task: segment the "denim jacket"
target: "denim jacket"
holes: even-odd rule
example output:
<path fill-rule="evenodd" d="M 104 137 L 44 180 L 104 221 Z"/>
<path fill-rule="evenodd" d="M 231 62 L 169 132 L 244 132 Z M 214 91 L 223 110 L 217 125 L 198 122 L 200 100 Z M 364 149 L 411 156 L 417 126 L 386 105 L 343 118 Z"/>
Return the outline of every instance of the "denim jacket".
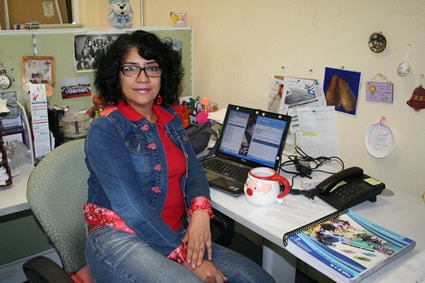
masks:
<path fill-rule="evenodd" d="M 182 239 L 180 234 L 172 230 L 160 217 L 164 206 L 167 193 L 167 162 L 156 124 L 149 122 L 145 119 L 133 122 L 124 117 L 118 109 L 112 108 L 103 110 L 110 113 L 93 120 L 86 138 L 85 150 L 86 156 L 86 163 L 90 173 L 88 181 L 88 202 L 112 210 L 119 215 L 130 228 L 143 240 L 166 256 L 180 245 Z M 171 139 L 183 152 L 186 157 L 186 173 L 180 180 L 186 204 L 190 204 L 193 199 L 199 196 L 204 196 L 210 199 L 209 185 L 202 167 L 199 163 L 185 131 L 182 122 L 172 108 L 166 107 L 167 111 L 173 114 L 174 118 L 165 125 L 166 133 Z"/>

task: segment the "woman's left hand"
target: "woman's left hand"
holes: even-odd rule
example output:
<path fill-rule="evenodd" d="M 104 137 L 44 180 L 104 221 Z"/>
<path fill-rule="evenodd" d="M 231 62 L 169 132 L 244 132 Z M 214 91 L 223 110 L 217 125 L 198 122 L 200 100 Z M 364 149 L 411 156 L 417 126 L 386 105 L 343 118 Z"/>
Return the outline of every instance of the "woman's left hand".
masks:
<path fill-rule="evenodd" d="M 210 225 L 210 217 L 208 212 L 204 210 L 200 209 L 194 211 L 192 215 L 188 226 L 186 235 L 184 236 L 183 241 L 187 243 L 187 260 L 190 265 L 194 268 L 199 267 L 202 263 L 205 254 L 205 250 L 207 250 L 208 259 L 211 260 L 212 256 L 212 243 Z"/>

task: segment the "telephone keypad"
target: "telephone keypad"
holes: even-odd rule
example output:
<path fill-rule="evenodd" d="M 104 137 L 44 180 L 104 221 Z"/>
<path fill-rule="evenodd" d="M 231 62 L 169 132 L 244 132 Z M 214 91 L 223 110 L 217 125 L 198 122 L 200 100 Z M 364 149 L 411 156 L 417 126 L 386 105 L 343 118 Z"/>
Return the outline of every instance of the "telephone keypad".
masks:
<path fill-rule="evenodd" d="M 332 193 L 327 195 L 328 200 L 335 206 L 339 208 L 344 208 L 348 206 L 354 205 L 362 200 L 362 196 L 366 194 L 365 190 L 369 190 L 362 186 L 361 186 L 356 182 L 351 182 L 343 185 L 334 190 Z"/>
<path fill-rule="evenodd" d="M 341 199 L 341 201 L 343 201 L 348 198 L 352 199 L 353 198 L 357 197 L 357 195 L 361 195 L 363 193 L 361 188 L 355 186 L 354 184 L 349 183 L 341 186 L 333 192 L 334 195 L 336 199 Z"/>

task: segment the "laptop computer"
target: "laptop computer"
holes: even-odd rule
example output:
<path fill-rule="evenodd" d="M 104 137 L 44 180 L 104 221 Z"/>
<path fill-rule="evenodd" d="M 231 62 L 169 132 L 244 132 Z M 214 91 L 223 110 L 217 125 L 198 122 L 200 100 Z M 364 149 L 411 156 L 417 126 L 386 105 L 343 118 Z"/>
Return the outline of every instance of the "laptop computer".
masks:
<path fill-rule="evenodd" d="M 217 142 L 216 153 L 201 161 L 206 173 L 210 186 L 221 190 L 234 196 L 238 196 L 244 193 L 244 184 L 246 180 L 248 172 L 251 168 L 264 166 L 273 168 L 277 170 L 280 165 L 281 156 L 286 140 L 290 126 L 291 116 L 230 104 L 229 103 L 222 127 L 222 131 Z"/>

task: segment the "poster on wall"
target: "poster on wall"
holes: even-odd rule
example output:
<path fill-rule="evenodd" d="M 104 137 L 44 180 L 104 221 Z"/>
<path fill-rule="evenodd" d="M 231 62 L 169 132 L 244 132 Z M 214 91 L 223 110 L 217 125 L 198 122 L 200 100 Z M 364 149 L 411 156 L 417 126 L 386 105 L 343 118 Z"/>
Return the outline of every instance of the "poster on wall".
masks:
<path fill-rule="evenodd" d="M 354 115 L 356 114 L 357 103 L 360 85 L 361 72 L 350 71 L 342 69 L 338 69 L 326 67 L 325 70 L 325 76 L 323 85 L 325 93 L 326 102 L 328 106 L 335 106 L 335 110 L 349 114 Z"/>

